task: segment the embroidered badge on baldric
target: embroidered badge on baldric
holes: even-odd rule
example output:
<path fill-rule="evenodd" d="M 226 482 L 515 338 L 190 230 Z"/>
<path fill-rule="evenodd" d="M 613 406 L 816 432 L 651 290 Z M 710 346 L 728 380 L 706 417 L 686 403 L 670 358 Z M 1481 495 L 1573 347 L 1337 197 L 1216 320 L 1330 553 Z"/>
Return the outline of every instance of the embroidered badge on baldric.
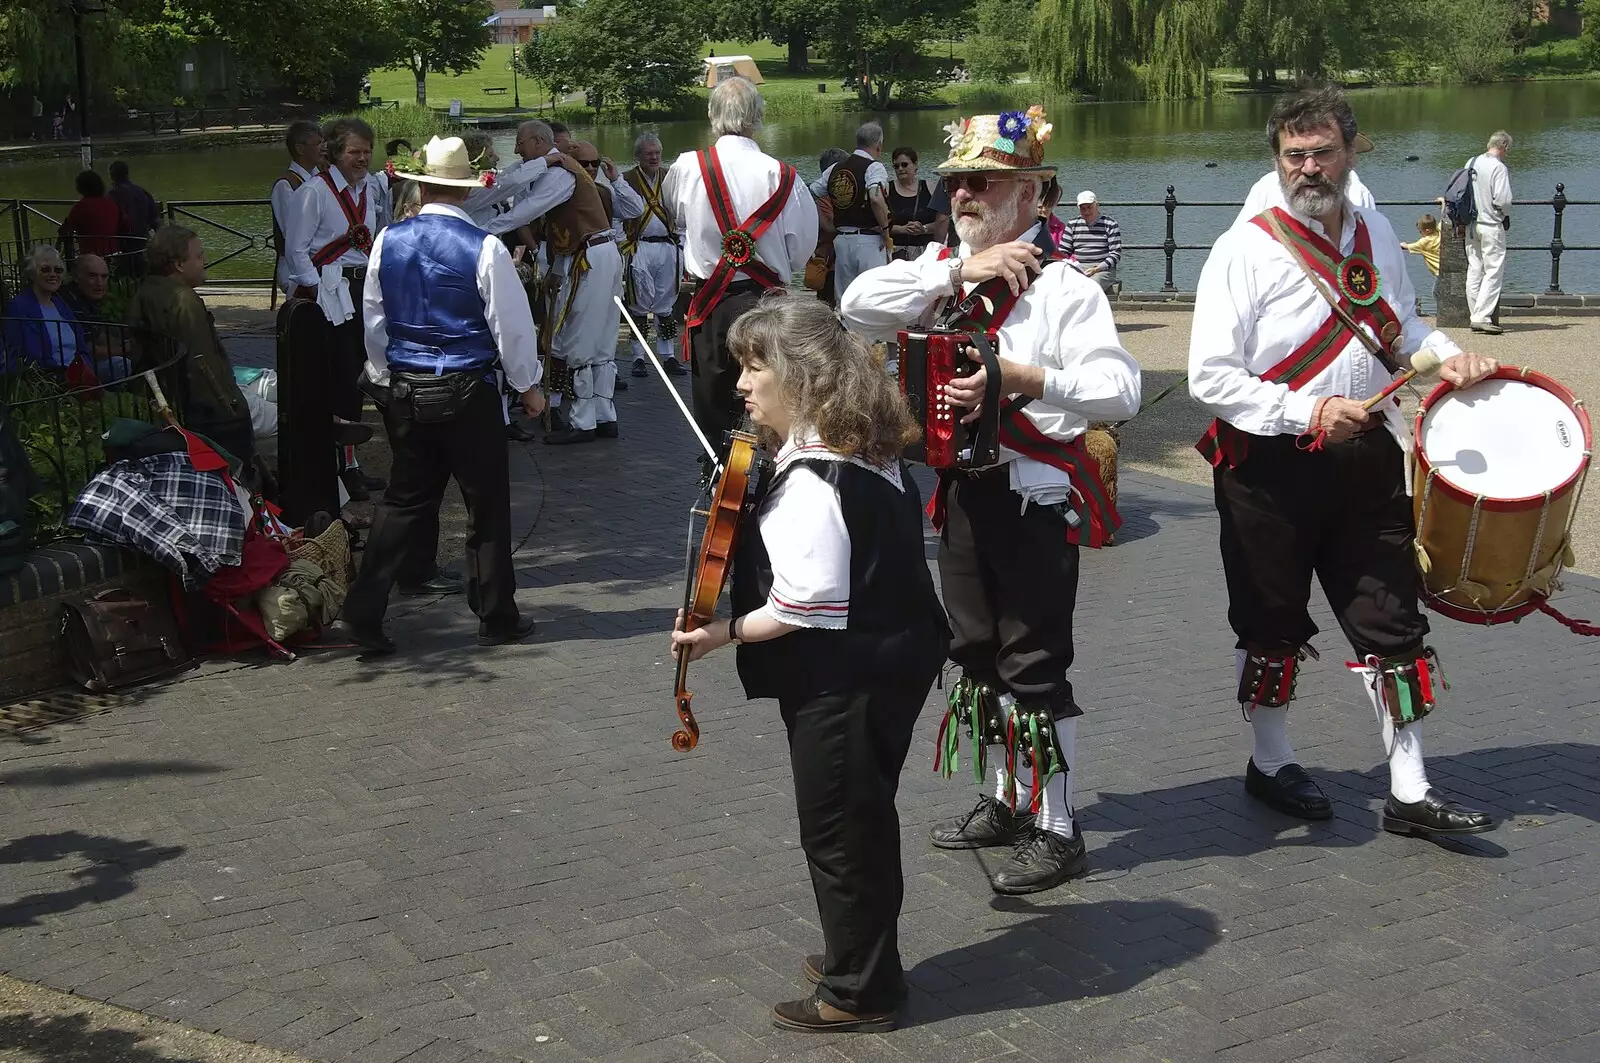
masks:
<path fill-rule="evenodd" d="M 744 229 L 729 229 L 722 239 L 722 256 L 734 267 L 742 267 L 750 262 L 755 255 L 755 240 Z"/>
<path fill-rule="evenodd" d="M 1339 286 L 1343 294 L 1354 304 L 1365 307 L 1374 304 L 1379 296 L 1379 278 L 1377 269 L 1370 259 L 1360 254 L 1352 254 L 1342 262 L 1338 276 Z"/>

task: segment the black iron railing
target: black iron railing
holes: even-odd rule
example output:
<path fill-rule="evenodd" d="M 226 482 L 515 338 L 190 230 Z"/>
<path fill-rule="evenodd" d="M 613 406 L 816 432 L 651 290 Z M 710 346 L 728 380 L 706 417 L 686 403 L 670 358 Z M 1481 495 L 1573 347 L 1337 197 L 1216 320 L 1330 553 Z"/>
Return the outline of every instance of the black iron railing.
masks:
<path fill-rule="evenodd" d="M 262 199 L 168 201 L 161 207 L 166 217 L 195 229 L 207 245 L 208 269 L 221 267 L 212 279 L 213 284 L 272 285 L 277 264 L 271 241 L 272 222 L 270 200 Z M 1174 185 L 1168 185 L 1163 200 L 1104 201 L 1101 205 L 1113 214 L 1125 208 L 1138 210 L 1160 209 L 1165 213 L 1165 237 L 1158 243 L 1124 243 L 1124 251 L 1157 251 L 1165 258 L 1163 291 L 1176 293 L 1175 264 L 1178 252 L 1209 252 L 1213 243 L 1179 242 L 1176 234 L 1178 210 L 1196 208 L 1238 210 L 1240 203 L 1210 200 L 1181 200 Z M 1537 252 L 1550 255 L 1550 278 L 1545 294 L 1564 294 L 1560 281 L 1561 258 L 1565 253 L 1600 251 L 1600 244 L 1570 244 L 1563 239 L 1564 216 L 1569 207 L 1600 207 L 1600 200 L 1569 199 L 1560 183 L 1551 199 L 1518 202 L 1517 217 L 1526 218 L 1530 208 L 1543 206 L 1553 210 L 1550 241 L 1508 245 L 1508 252 Z M 9 217 L 18 245 L 27 245 L 34 229 L 46 226 L 52 242 L 61 222 L 43 208 L 70 208 L 72 200 L 0 199 L 0 225 Z M 1383 208 L 1412 206 L 1437 209 L 1436 201 L 1399 201 L 1382 203 Z M 1057 209 L 1065 217 L 1073 215 L 1072 207 Z"/>
<path fill-rule="evenodd" d="M 184 358 L 182 350 L 170 339 L 138 335 L 125 325 L 92 320 L 51 322 L 30 318 L 0 315 L 0 403 L 44 488 L 29 499 L 36 539 L 48 539 L 65 533 L 65 518 L 82 487 L 105 465 L 103 437 L 117 419 L 155 421 L 147 387 L 137 371 L 148 368 L 164 374 Z"/>

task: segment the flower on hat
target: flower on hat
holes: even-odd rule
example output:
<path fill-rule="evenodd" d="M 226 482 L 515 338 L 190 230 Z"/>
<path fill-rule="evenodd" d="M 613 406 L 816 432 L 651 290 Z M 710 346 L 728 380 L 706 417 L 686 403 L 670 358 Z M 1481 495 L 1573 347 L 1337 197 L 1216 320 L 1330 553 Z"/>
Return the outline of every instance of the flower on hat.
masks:
<path fill-rule="evenodd" d="M 484 188 L 492 188 L 495 183 L 495 173 L 491 170 L 485 170 L 481 176 Z"/>
<path fill-rule="evenodd" d="M 946 124 L 942 129 L 947 133 L 946 143 L 952 147 L 956 146 L 967 126 L 967 121 L 963 119 L 958 119 Z"/>
<path fill-rule="evenodd" d="M 1002 137 L 1014 142 L 1025 138 L 1030 123 L 1028 118 L 1022 111 L 1007 111 L 1000 114 L 998 124 L 998 131 Z"/>

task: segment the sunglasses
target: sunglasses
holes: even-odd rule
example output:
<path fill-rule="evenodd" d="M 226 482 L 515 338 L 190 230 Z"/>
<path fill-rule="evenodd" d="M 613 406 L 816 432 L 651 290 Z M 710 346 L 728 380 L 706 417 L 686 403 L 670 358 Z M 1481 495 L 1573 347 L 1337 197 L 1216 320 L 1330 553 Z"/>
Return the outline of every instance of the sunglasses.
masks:
<path fill-rule="evenodd" d="M 950 175 L 943 178 L 944 187 L 952 195 L 964 186 L 972 195 L 979 195 L 985 192 L 992 183 L 1000 183 L 1011 180 L 1009 177 L 994 177 L 982 173 Z"/>
<path fill-rule="evenodd" d="M 578 160 L 581 166 L 588 169 L 597 170 L 600 166 L 599 160 Z"/>
<path fill-rule="evenodd" d="M 65 270 L 62 266 L 40 266 L 36 268 L 36 273 L 57 275 L 64 274 Z"/>

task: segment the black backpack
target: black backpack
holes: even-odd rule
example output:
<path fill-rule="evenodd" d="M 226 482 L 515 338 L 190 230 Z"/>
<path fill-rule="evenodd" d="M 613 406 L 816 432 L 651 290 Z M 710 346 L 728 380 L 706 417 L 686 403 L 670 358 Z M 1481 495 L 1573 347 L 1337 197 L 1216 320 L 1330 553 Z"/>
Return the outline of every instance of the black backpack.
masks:
<path fill-rule="evenodd" d="M 1443 194 L 1444 210 L 1450 221 L 1457 226 L 1465 226 L 1475 222 L 1478 215 L 1473 187 L 1475 167 L 1471 163 L 1452 174 Z"/>
<path fill-rule="evenodd" d="M 19 569 L 31 544 L 29 498 L 41 490 L 42 486 L 15 431 L 9 408 L 0 402 L 0 576 Z"/>

